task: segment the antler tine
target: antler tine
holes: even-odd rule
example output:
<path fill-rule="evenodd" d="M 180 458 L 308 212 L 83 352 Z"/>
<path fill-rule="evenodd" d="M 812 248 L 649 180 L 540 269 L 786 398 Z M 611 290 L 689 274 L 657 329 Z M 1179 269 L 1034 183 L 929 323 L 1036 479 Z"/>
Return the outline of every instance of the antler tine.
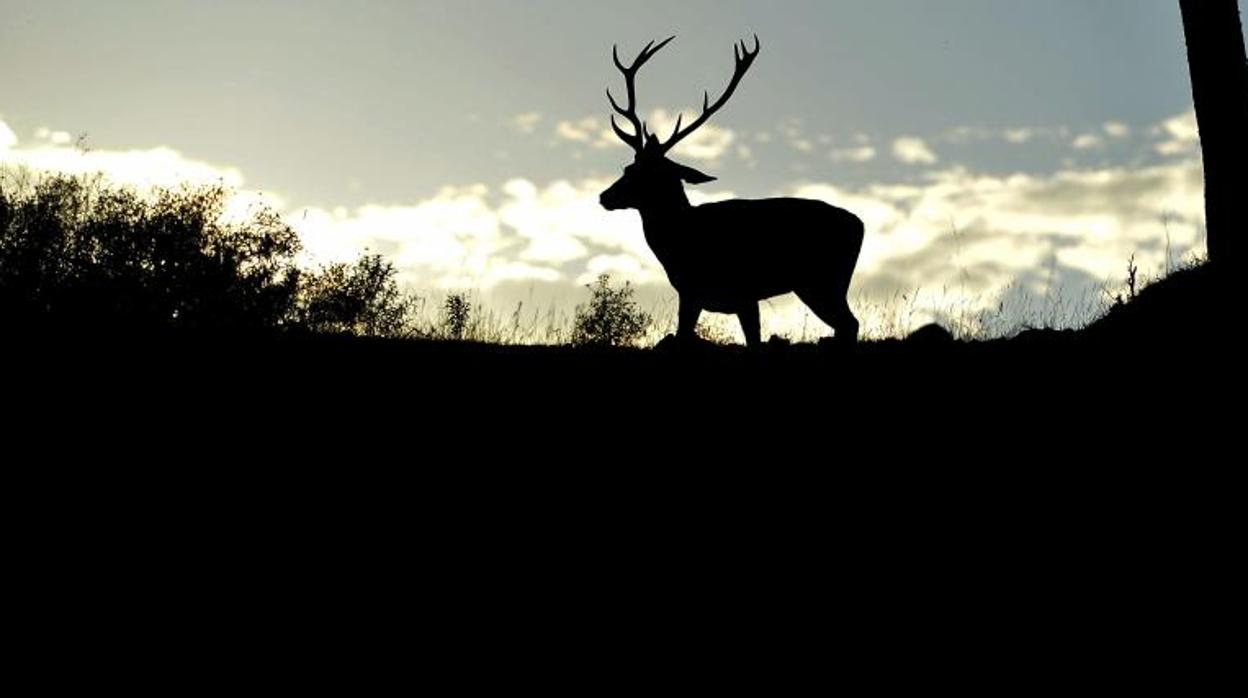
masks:
<path fill-rule="evenodd" d="M 701 115 L 688 126 L 682 130 L 680 126 L 680 117 L 678 114 L 677 125 L 668 141 L 661 145 L 663 152 L 667 152 L 679 142 L 692 133 L 703 124 L 716 112 L 725 105 L 731 97 L 743 76 L 748 70 L 761 50 L 761 46 L 757 34 L 754 34 L 755 48 L 751 51 L 743 40 L 734 44 L 734 73 L 724 93 L 718 98 L 714 104 L 710 104 L 708 91 L 704 91 L 704 101 Z"/>
<path fill-rule="evenodd" d="M 647 136 L 644 125 L 636 113 L 637 104 L 635 79 L 638 71 L 644 64 L 676 36 L 671 36 L 656 45 L 654 40 L 650 41 L 637 56 L 631 65 L 625 66 L 620 59 L 618 53 L 618 45 L 613 45 L 612 59 L 616 67 L 625 76 L 627 97 L 627 107 L 621 107 L 607 88 L 607 95 L 613 110 L 628 120 L 635 133 L 629 134 L 619 127 L 612 114 L 611 121 L 612 128 L 620 139 L 639 153 L 643 149 Z"/>
<path fill-rule="evenodd" d="M 680 131 L 681 126 L 681 122 L 683 118 L 683 114 L 678 113 L 677 118 L 675 125 L 673 129 L 672 136 L 669 141 Z"/>
<path fill-rule="evenodd" d="M 619 58 L 618 53 L 618 44 L 613 44 L 612 55 L 614 63 L 618 70 L 625 73 L 629 70 L 622 63 Z"/>

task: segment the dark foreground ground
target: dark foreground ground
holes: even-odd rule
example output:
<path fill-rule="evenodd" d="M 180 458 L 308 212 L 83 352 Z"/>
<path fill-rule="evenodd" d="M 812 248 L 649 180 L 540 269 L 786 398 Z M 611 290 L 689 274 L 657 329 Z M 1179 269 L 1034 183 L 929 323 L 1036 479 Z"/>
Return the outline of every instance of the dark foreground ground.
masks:
<path fill-rule="evenodd" d="M 1030 330 L 1008 340 L 957 343 L 937 327 L 926 328 L 907 339 L 864 343 L 852 349 L 809 345 L 771 346 L 753 353 L 741 347 L 660 347 L 656 349 L 587 350 L 569 347 L 512 347 L 444 342 L 316 336 L 227 337 L 190 334 L 76 335 L 72 333 L 21 333 L 5 340 L 11 409 L 19 416 L 51 412 L 119 419 L 130 413 L 164 421 L 194 415 L 195 421 L 249 424 L 258 440 L 299 424 L 371 425 L 421 433 L 424 447 L 435 448 L 437 429 L 470 432 L 535 426 L 573 437 L 572 424 L 605 436 L 613 434 L 646 450 L 664 444 L 670 448 L 698 434 L 742 442 L 736 448 L 754 448 L 747 435 L 730 427 L 734 421 L 818 426 L 807 434 L 834 451 L 856 442 L 830 434 L 850 425 L 884 433 L 901 424 L 930 429 L 956 441 L 1017 414 L 1016 432 L 1053 438 L 1081 429 L 1094 434 L 1098 424 L 1136 425 L 1153 418 L 1167 429 L 1234 411 L 1243 370 L 1231 286 L 1205 266 L 1169 277 L 1083 332 Z M 771 441 L 774 431 L 755 435 Z"/>
<path fill-rule="evenodd" d="M 1182 488 L 1235 472 L 1243 427 L 1243 356 L 1235 326 L 1232 286 L 1206 266 L 1169 277 L 1083 332 L 1032 331 L 998 342 L 959 343 L 936 331 L 844 350 L 811 346 L 593 351 L 563 347 L 521 347 L 324 337 L 228 338 L 195 336 L 101 337 L 47 336 L 9 341 L 5 426 L 10 440 L 35 442 L 20 458 L 158 465 L 166 472 L 242 473 L 270 486 L 297 472 L 292 487 L 348 473 L 347 481 L 482 482 L 507 499 L 516 491 L 553 493 L 573 486 L 615 497 L 630 493 L 704 501 L 717 490 L 780 495 L 764 508 L 794 497 L 849 497 L 835 508 L 870 506 L 846 492 L 861 491 L 912 501 L 925 510 L 945 506 L 938 492 L 990 506 L 1012 506 L 1008 493 L 1039 501 L 1045 491 L 1120 501 L 1130 489 Z"/>
<path fill-rule="evenodd" d="M 724 684 L 756 693 L 797 692 L 812 685 L 948 688 L 977 692 L 1139 687 L 1193 690 L 1213 682 L 1230 651 L 1221 643 L 1239 549 L 1242 371 L 1230 294 L 1198 272 L 1152 290 L 1085 333 L 1034 332 L 992 344 L 957 344 L 936 334 L 839 352 L 810 347 L 609 352 L 321 338 L 73 337 L 10 338 L 3 420 L 11 566 L 22 590 L 11 597 L 39 618 L 22 635 L 25 648 L 75 638 L 97 659 L 73 664 L 99 685 L 140 675 L 151 685 L 241 686 L 248 667 L 279 672 L 281 685 L 385 689 L 395 678 L 481 688 L 538 686 L 579 692 L 675 685 L 661 674 L 679 668 L 707 673 L 689 688 Z M 67 670 L 53 661 L 44 676 Z"/>

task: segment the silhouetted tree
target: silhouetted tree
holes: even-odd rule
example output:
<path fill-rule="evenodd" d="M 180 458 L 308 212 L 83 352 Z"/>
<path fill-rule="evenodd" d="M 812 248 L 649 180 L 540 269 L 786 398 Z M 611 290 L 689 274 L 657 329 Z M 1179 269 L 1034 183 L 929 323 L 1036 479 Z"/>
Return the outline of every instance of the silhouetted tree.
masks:
<path fill-rule="evenodd" d="M 224 215 L 230 192 L 223 186 L 164 188 L 145 196 L 131 189 L 106 186 L 99 177 L 13 175 L 0 171 L 0 320 L 7 329 L 130 332 L 138 330 L 185 330 L 250 333 L 294 329 L 386 336 L 403 333 L 411 303 L 397 288 L 392 265 L 373 255 L 351 264 L 332 265 L 315 273 L 302 270 L 294 261 L 301 246 L 297 235 L 274 211 L 258 206 L 242 217 Z"/>
<path fill-rule="evenodd" d="M 258 210 L 244 222 L 227 222 L 223 215 L 228 193 L 222 186 L 158 190 L 146 198 L 129 189 L 107 187 L 92 179 L 52 174 L 26 186 L 0 188 L 0 313 L 7 324 L 67 328 L 185 328 L 223 330 L 254 330 L 281 326 L 286 319 L 300 276 L 292 261 L 300 246 L 296 234 L 272 211 Z"/>
<path fill-rule="evenodd" d="M 1207 235 L 1210 260 L 1221 266 L 1244 264 L 1243 243 L 1246 234 L 1243 198 L 1248 180 L 1243 171 L 1248 164 L 1248 68 L 1237 0 L 1180 0 L 1187 47 L 1194 101 L 1204 160 Z"/>

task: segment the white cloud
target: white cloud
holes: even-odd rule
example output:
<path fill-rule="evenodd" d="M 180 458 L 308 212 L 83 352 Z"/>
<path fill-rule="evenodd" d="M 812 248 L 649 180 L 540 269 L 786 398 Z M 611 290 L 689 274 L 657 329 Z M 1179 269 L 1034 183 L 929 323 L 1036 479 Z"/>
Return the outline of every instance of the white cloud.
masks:
<path fill-rule="evenodd" d="M 526 112 L 513 117 L 511 121 L 512 126 L 521 133 L 528 134 L 533 134 L 543 118 L 542 114 L 538 112 Z"/>
<path fill-rule="evenodd" d="M 312 209 L 293 215 L 290 221 L 305 242 L 308 263 L 351 260 L 368 249 L 385 252 L 401 271 L 401 280 L 413 286 L 445 289 L 471 288 L 489 292 L 502 283 L 524 281 L 579 283 L 593 254 L 633 258 L 629 279 L 637 283 L 660 283 L 664 278 L 657 261 L 646 246 L 636 215 L 610 214 L 601 208 L 596 198 L 611 182 L 603 180 L 557 181 L 541 187 L 525 179 L 512 179 L 497 194 L 483 185 L 445 189 L 430 199 L 407 206 L 365 206 L 353 211 Z"/>
<path fill-rule="evenodd" d="M 5 150 L 14 147 L 18 144 L 18 139 L 16 135 L 8 125 L 4 121 L 0 121 L 0 150 Z"/>
<path fill-rule="evenodd" d="M 943 135 L 942 139 L 947 142 L 958 145 L 964 145 L 976 141 L 983 141 L 994 137 L 995 133 L 986 128 L 971 126 L 962 126 L 951 129 Z"/>
<path fill-rule="evenodd" d="M 1047 174 L 990 176 L 953 166 L 925 174 L 917 184 L 878 183 L 851 189 L 816 181 L 792 185 L 775 192 L 755 191 L 750 196 L 785 195 L 823 199 L 853 211 L 867 223 L 867 235 L 853 290 L 865 327 L 898 332 L 954 308 L 966 312 L 994 307 L 1016 282 L 1040 299 L 1067 284 L 1094 300 L 1099 292 L 1091 286 L 1120 278 L 1132 253 L 1147 274 L 1162 268 L 1169 243 L 1173 259 L 1202 244 L 1203 192 L 1194 123 L 1185 115 L 1168 121 L 1161 129 L 1174 142 L 1186 143 L 1188 156 L 1141 168 L 1065 169 Z M 654 292 L 667 292 L 666 276 L 645 241 L 636 212 L 605 212 L 596 198 L 611 182 L 605 179 L 561 180 L 543 183 L 516 178 L 497 188 L 480 185 L 446 188 L 427 198 L 404 205 L 370 205 L 352 209 L 314 207 L 283 212 L 302 238 L 307 262 L 348 261 L 367 249 L 383 254 L 399 268 L 401 282 L 418 290 L 475 288 L 485 294 L 505 294 L 525 285 L 544 284 L 562 309 L 584 299 L 583 285 L 604 271 Z M 0 121 L 0 165 L 85 172 L 105 170 L 115 181 L 173 183 L 183 178 L 242 186 L 245 180 L 236 168 L 200 162 L 169 148 L 81 153 L 71 146 L 52 143 L 49 135 L 25 145 Z M 799 304 L 785 300 L 767 304 L 763 318 L 770 331 L 795 332 L 804 326 L 824 331 Z M 889 299 L 917 290 L 904 323 L 889 318 Z M 694 205 L 734 196 L 727 190 L 689 188 Z M 920 147 L 901 147 L 911 162 L 935 162 L 935 155 L 915 138 Z M 257 194 L 244 190 L 231 206 L 236 212 L 255 202 Z M 600 138 L 588 124 L 572 123 L 592 140 Z"/>
<path fill-rule="evenodd" d="M 68 145 L 73 139 L 72 135 L 65 131 L 53 131 L 45 127 L 37 129 L 35 135 L 37 139 L 44 140 L 56 145 Z"/>
<path fill-rule="evenodd" d="M 596 215 L 596 202 L 583 194 L 582 190 L 566 182 L 556 182 L 543 191 L 527 180 L 517 179 L 507 183 L 503 189 L 510 199 L 498 210 L 499 220 L 520 235 L 527 243 L 519 253 L 520 259 L 531 262 L 559 264 L 587 256 L 588 250 L 579 237 L 587 227 L 586 214 Z"/>
<path fill-rule="evenodd" d="M 1141 168 L 1068 169 L 1045 175 L 989 176 L 954 167 L 929 173 L 920 184 L 875 184 L 853 189 L 815 181 L 793 186 L 774 194 L 822 199 L 852 211 L 864 220 L 868 232 L 852 290 L 855 306 L 872 332 L 901 332 L 951 312 L 966 315 L 995 307 L 1015 286 L 1029 292 L 1042 321 L 1080 323 L 1102 297 L 1099 285 L 1119 281 L 1132 254 L 1147 274 L 1164 267 L 1168 234 L 1172 260 L 1201 245 L 1203 206 L 1199 160 L 1190 159 Z M 640 220 L 634 212 L 603 212 L 596 199 L 608 180 L 556 181 L 543 185 L 517 178 L 496 192 L 483 186 L 445 190 L 429 200 L 402 207 L 365 207 L 352 212 L 315 211 L 291 218 L 311 249 L 326 249 L 347 260 L 366 248 L 385 250 L 402 271 L 404 281 L 420 288 L 474 288 L 489 296 L 517 284 L 545 283 L 566 308 L 583 299 L 583 286 L 603 272 L 652 290 L 665 288 L 665 274 L 644 241 Z M 767 304 L 764 319 L 770 332 L 826 332 L 799 303 L 782 300 Z M 733 197 L 733 192 L 688 190 L 694 205 Z M 904 319 L 896 317 L 900 294 L 907 294 Z"/>
<path fill-rule="evenodd" d="M 631 279 L 636 279 L 646 275 L 646 271 L 641 261 L 635 256 L 623 254 L 606 254 L 596 256 L 589 260 L 585 267 L 585 271 L 575 280 L 578 285 L 585 285 L 591 283 L 601 274 L 609 274 L 616 278 Z"/>
<path fill-rule="evenodd" d="M 367 250 L 385 252 L 401 271 L 405 281 L 447 288 L 470 286 L 478 279 L 487 279 L 507 261 L 499 256 L 509 245 L 501 232 L 497 215 L 484 200 L 489 190 L 482 185 L 461 188 L 445 188 L 432 198 L 413 205 L 399 206 L 368 205 L 355 210 L 308 208 L 290 216 L 290 222 L 303 239 L 305 260 L 310 263 L 349 261 Z"/>
<path fill-rule="evenodd" d="M 1165 120 L 1157 131 L 1168 138 L 1154 146 L 1158 153 L 1168 156 L 1177 156 L 1190 155 L 1199 151 L 1199 134 L 1194 110 Z"/>
<path fill-rule="evenodd" d="M 19 145 L 16 136 L 8 126 L 0 121 L 0 165 L 39 171 L 53 171 L 77 174 L 105 173 L 115 183 L 140 187 L 176 186 L 182 183 L 199 184 L 221 183 L 234 188 L 241 188 L 245 181 L 238 168 L 218 165 L 187 157 L 175 149 L 163 146 L 153 148 L 118 151 L 93 149 L 84 151 L 70 145 L 71 139 L 66 132 L 41 129 L 37 134 L 38 140 L 27 145 Z"/>
<path fill-rule="evenodd" d="M 717 161 L 732 152 L 736 137 L 733 131 L 708 122 L 704 124 L 678 144 L 672 152 L 672 157 L 710 162 Z M 555 128 L 556 137 L 564 141 L 583 144 L 598 149 L 625 147 L 610 127 L 608 121 L 595 117 L 586 117 L 579 120 L 558 121 Z M 645 122 L 647 130 L 665 140 L 671 137 L 679 112 L 659 108 L 650 112 Z M 685 109 L 681 127 L 687 126 L 698 112 Z M 630 132 L 632 128 L 617 117 L 617 121 L 625 132 Z"/>
<path fill-rule="evenodd" d="M 939 138 L 944 142 L 959 145 L 967 145 L 973 143 L 994 142 L 1003 141 L 1010 144 L 1020 145 L 1041 139 L 1056 141 L 1069 139 L 1069 128 L 1064 126 L 1051 127 L 1021 126 L 996 129 L 974 126 L 960 126 L 947 131 Z M 1115 122 L 1111 122 L 1105 127 L 1118 135 L 1118 127 L 1123 126 Z"/>
<path fill-rule="evenodd" d="M 830 154 L 832 161 L 839 163 L 844 162 L 863 163 L 871 161 L 876 157 L 876 149 L 868 145 L 834 150 Z"/>
<path fill-rule="evenodd" d="M 793 189 L 792 195 L 822 199 L 856 212 L 868 228 L 854 288 L 877 300 L 902 292 L 922 291 L 911 307 L 918 310 L 914 324 L 936 318 L 945 310 L 978 311 L 994 307 L 1014 282 L 1021 280 L 1041 307 L 1047 293 L 1057 320 L 1074 324 L 1089 319 L 1085 311 L 1071 306 L 1059 311 L 1060 302 L 1097 304 L 1101 284 L 1121 279 L 1128 259 L 1135 253 L 1141 268 L 1154 275 L 1164 267 L 1169 243 L 1172 262 L 1202 244 L 1203 196 L 1199 162 L 1187 160 L 1138 169 L 1120 168 L 1060 171 L 1049 175 L 986 176 L 955 168 L 930 174 L 926 185 L 909 187 L 870 186 L 850 191 L 826 184 L 810 183 Z M 1051 281 L 1043 284 L 1048 266 L 1057 268 Z"/>
<path fill-rule="evenodd" d="M 1105 133 L 1112 138 L 1117 139 L 1123 139 L 1129 137 L 1132 133 L 1131 127 L 1126 123 L 1114 121 L 1105 122 L 1103 126 Z"/>
<path fill-rule="evenodd" d="M 1021 127 L 1023 128 L 1011 128 L 1004 131 L 1004 138 L 1007 142 L 1015 144 L 1025 144 L 1034 138 L 1037 134 L 1036 130 L 1031 128 Z"/>
<path fill-rule="evenodd" d="M 913 137 L 900 137 L 893 142 L 893 154 L 896 159 L 907 164 L 932 164 L 938 161 L 937 156 L 921 138 Z"/>
<path fill-rule="evenodd" d="M 557 123 L 555 131 L 556 136 L 564 140 L 580 143 L 596 143 L 602 140 L 603 125 L 596 117 L 588 117 L 577 121 L 561 121 Z"/>
<path fill-rule="evenodd" d="M 735 134 L 732 130 L 718 126 L 708 121 L 678 144 L 672 152 L 673 157 L 711 162 L 719 160 L 729 151 L 736 139 Z M 675 124 L 678 112 L 670 112 L 664 109 L 656 109 L 651 114 L 646 126 L 653 132 L 658 134 L 665 140 L 670 137 Z M 684 110 L 685 117 L 682 121 L 682 127 L 687 126 L 701 111 Z"/>
<path fill-rule="evenodd" d="M 1071 143 L 1072 147 L 1077 150 L 1086 150 L 1099 149 L 1104 147 L 1105 143 L 1103 138 L 1095 134 L 1087 133 L 1077 136 Z"/>

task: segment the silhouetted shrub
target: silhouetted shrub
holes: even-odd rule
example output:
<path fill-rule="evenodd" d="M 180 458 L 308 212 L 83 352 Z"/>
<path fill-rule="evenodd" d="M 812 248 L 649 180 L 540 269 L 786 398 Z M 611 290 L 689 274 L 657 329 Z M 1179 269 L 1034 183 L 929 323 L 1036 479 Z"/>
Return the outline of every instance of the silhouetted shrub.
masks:
<path fill-rule="evenodd" d="M 232 329 L 271 328 L 283 324 L 300 276 L 291 261 L 299 246 L 295 233 L 270 211 L 260 210 L 243 223 L 225 223 L 222 216 L 227 193 L 222 186 L 160 190 L 145 198 L 128 189 L 111 189 L 81 178 L 53 174 L 15 192 L 0 187 L 0 310 L 10 322 L 46 325 L 90 325 Z"/>
<path fill-rule="evenodd" d="M 618 289 L 611 288 L 609 275 L 603 274 L 593 284 L 587 285 L 591 293 L 591 298 L 588 304 L 576 306 L 571 342 L 579 346 L 624 346 L 637 344 L 651 325 L 651 317 L 639 308 L 633 297 L 633 289 L 628 282 Z"/>
<path fill-rule="evenodd" d="M 300 320 L 305 327 L 313 331 L 321 332 L 393 337 L 409 334 L 413 300 L 400 291 L 395 280 L 396 269 L 379 255 L 365 255 L 352 264 L 336 263 L 324 268 L 318 273 L 305 275 L 300 285 Z"/>
<path fill-rule="evenodd" d="M 441 323 L 441 332 L 444 337 L 457 341 L 462 341 L 467 337 L 473 312 L 473 305 L 465 293 L 450 293 L 444 302 Z"/>
<path fill-rule="evenodd" d="M 333 265 L 316 274 L 303 271 L 294 263 L 301 246 L 297 235 L 273 210 L 257 205 L 240 218 L 225 215 L 230 192 L 223 185 L 158 189 L 145 196 L 132 189 L 102 185 L 101 178 L 48 175 L 32 180 L 0 171 L 0 316 L 8 326 L 67 329 L 130 330 L 184 329 L 220 332 L 257 332 L 297 328 L 364 334 L 391 334 L 400 331 L 407 307 L 394 282 L 394 268 L 377 257 L 366 257 L 351 265 Z"/>

